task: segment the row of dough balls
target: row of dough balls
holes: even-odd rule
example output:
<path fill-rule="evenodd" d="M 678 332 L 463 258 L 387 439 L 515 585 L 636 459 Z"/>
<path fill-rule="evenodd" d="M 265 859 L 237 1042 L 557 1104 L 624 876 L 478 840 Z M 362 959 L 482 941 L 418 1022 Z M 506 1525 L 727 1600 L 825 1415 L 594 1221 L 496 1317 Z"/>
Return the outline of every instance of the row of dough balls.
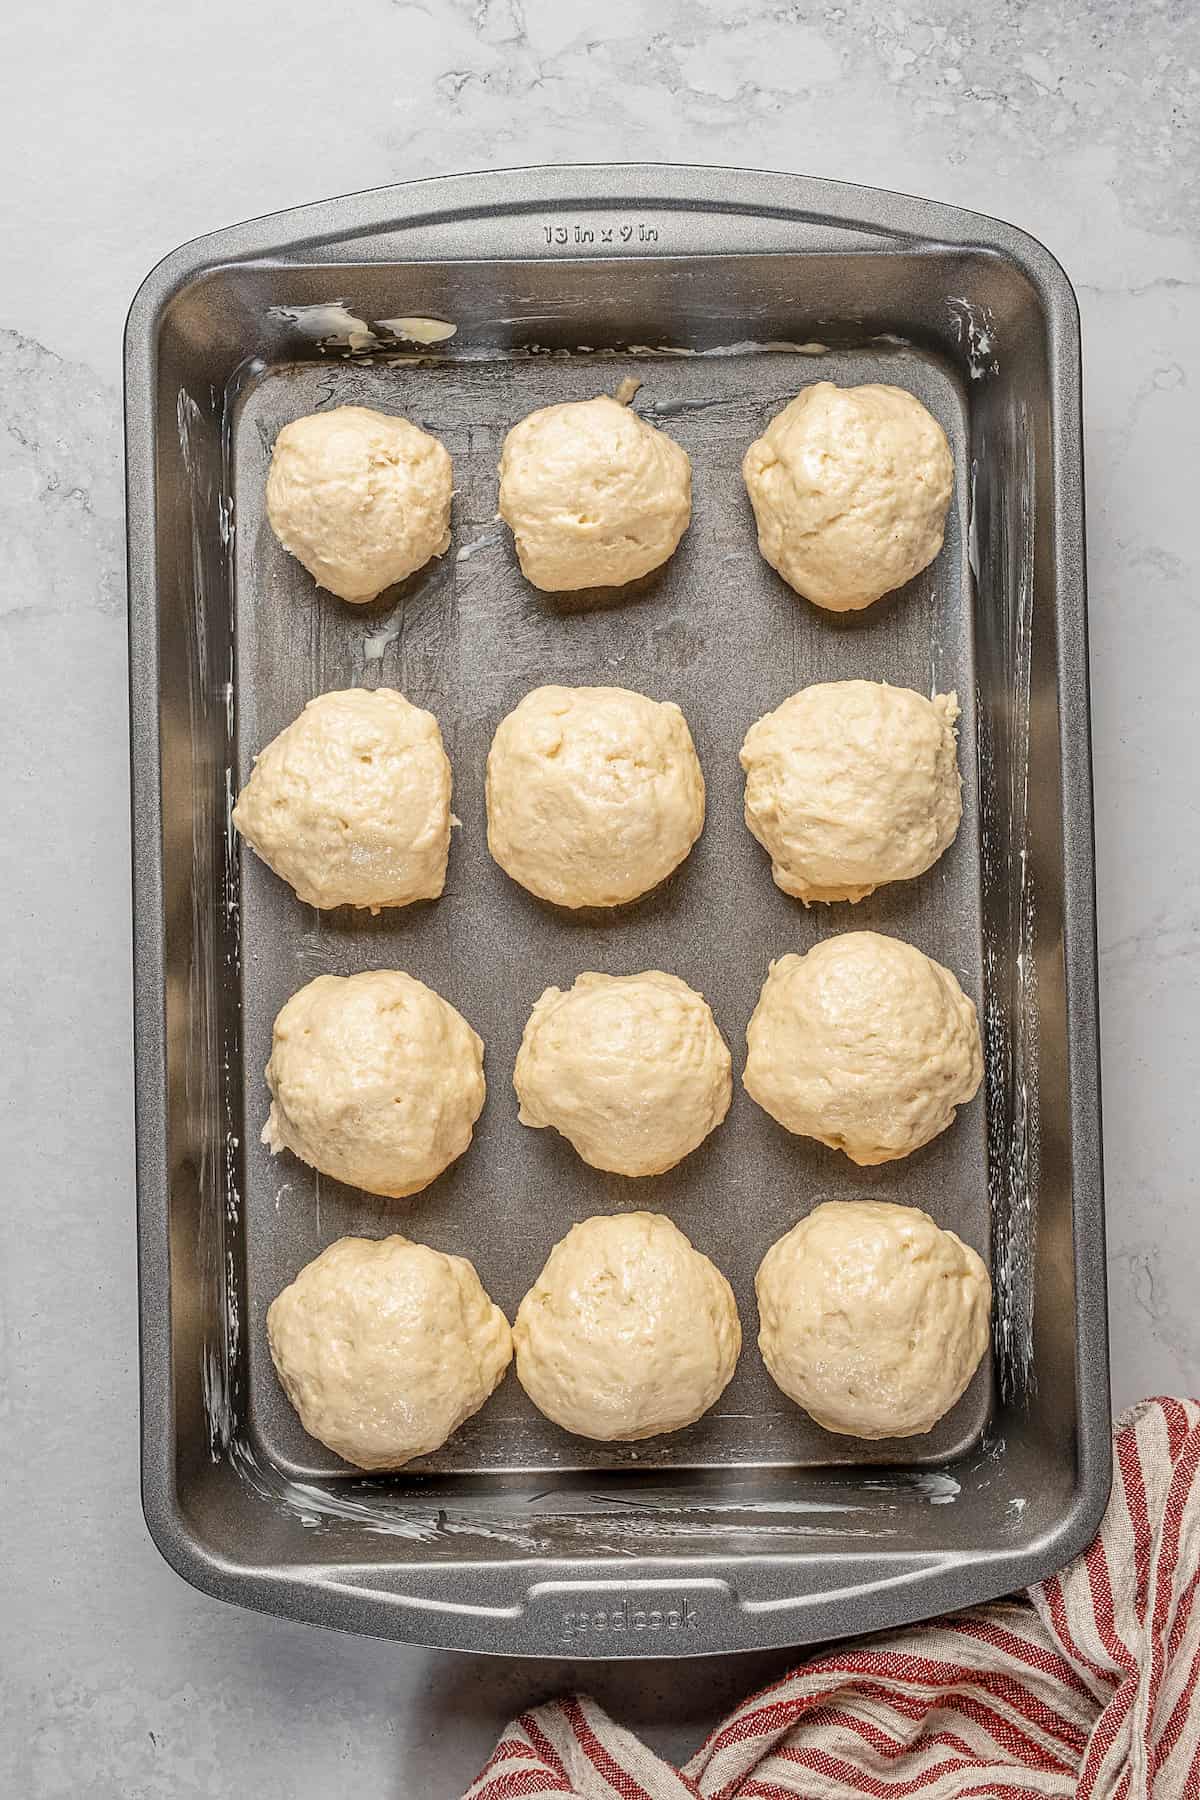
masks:
<path fill-rule="evenodd" d="M 395 1235 L 379 1240 L 343 1237 L 308 1264 L 267 1310 L 268 1342 L 282 1386 L 307 1432 L 344 1459 L 365 1469 L 393 1469 L 436 1450 L 497 1388 L 515 1352 L 518 1379 L 538 1410 L 566 1431 L 597 1441 L 637 1441 L 682 1429 L 709 1411 L 731 1379 L 742 1345 L 735 1299 L 726 1277 L 664 1215 L 636 1212 L 587 1219 L 558 1242 L 518 1310 L 513 1328 L 487 1295 L 471 1262 Z M 829 1431 L 869 1439 L 925 1434 L 961 1398 L 987 1347 L 991 1299 L 989 1274 L 977 1253 L 919 1209 L 876 1201 L 833 1201 L 820 1205 L 769 1248 L 756 1273 L 760 1352 L 777 1386 Z"/>
<path fill-rule="evenodd" d="M 940 552 L 953 481 L 953 458 L 941 427 L 914 395 L 890 385 L 868 384 L 844 388 L 822 381 L 799 392 L 746 450 L 742 467 L 763 557 L 795 591 L 827 610 L 860 610 L 910 580 Z M 628 381 L 619 394 L 539 408 L 508 431 L 499 465 L 499 513 L 512 529 L 522 572 L 536 588 L 553 592 L 625 585 L 668 561 L 691 517 L 691 464 L 684 449 L 625 405 L 638 385 Z M 438 439 L 405 418 L 357 406 L 341 406 L 284 425 L 275 442 L 266 488 L 267 516 L 278 539 L 326 590 L 352 603 L 367 602 L 450 548 L 452 458 Z"/>
<path fill-rule="evenodd" d="M 622 688 L 541 686 L 526 695 L 498 726 L 487 760 L 488 849 L 507 874 L 538 897 L 567 908 L 626 904 L 658 885 L 687 857 L 705 822 L 705 783 L 688 724 L 678 706 Z M 816 684 L 798 691 L 751 726 L 742 747 L 746 825 L 771 856 L 775 883 L 804 902 L 859 901 L 880 885 L 922 875 L 955 839 L 962 813 L 956 739 L 957 699 L 953 693 L 928 699 L 910 689 L 864 679 Z M 452 776 L 437 720 L 393 689 L 335 691 L 318 696 L 261 751 L 233 812 L 233 824 L 259 855 L 309 905 L 382 909 L 440 896 L 444 887 L 452 821 Z"/>
<path fill-rule="evenodd" d="M 903 940 L 870 932 L 843 933 L 773 962 L 747 1029 L 746 1091 L 788 1131 L 840 1150 L 861 1167 L 901 1159 L 940 1135 L 979 1090 L 983 1061 L 976 1009 L 951 972 Z M 319 975 L 286 1001 L 275 1021 L 266 1078 L 272 1099 L 262 1139 L 275 1154 L 285 1149 L 331 1178 L 389 1198 L 422 1191 L 468 1148 L 484 1101 L 483 1042 L 461 1014 L 438 993 L 403 971 L 383 969 L 347 976 Z M 626 976 L 584 972 L 568 991 L 546 988 L 527 1021 L 513 1076 L 522 1124 L 557 1130 L 589 1166 L 634 1178 L 663 1174 L 697 1148 L 724 1120 L 732 1099 L 732 1059 L 705 999 L 675 975 L 653 970 Z"/>

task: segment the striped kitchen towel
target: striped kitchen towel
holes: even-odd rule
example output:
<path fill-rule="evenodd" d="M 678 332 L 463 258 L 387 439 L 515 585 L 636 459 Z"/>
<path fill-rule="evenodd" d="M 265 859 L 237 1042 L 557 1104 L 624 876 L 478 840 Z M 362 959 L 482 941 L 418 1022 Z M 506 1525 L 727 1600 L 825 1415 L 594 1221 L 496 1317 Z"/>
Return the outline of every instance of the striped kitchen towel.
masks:
<path fill-rule="evenodd" d="M 465 1800 L 698 1800 L 850 1800 L 857 1795 L 882 1800 L 1023 1800 L 1065 1795 L 1088 1800 L 1200 1800 L 1200 1607 L 1194 1606 L 1200 1571 L 1200 1401 L 1159 1398 L 1144 1402 L 1117 1422 L 1113 1495 L 1100 1533 L 1089 1549 L 1063 1572 L 1017 1597 L 818 1655 L 735 1711 L 681 1770 L 667 1764 L 586 1697 L 564 1698 L 514 1720 Z"/>

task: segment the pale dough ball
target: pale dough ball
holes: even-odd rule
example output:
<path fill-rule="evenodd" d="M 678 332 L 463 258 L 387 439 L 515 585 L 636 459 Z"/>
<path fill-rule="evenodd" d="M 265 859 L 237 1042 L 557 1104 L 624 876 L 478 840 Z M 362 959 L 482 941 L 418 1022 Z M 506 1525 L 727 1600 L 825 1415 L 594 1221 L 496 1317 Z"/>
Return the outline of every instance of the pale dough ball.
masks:
<path fill-rule="evenodd" d="M 438 1449 L 491 1396 L 512 1357 L 511 1331 L 503 1313 L 491 1302 L 470 1262 L 394 1235 L 380 1240 L 343 1237 L 305 1266 L 267 1309 L 269 1347 L 281 1384 L 307 1432 L 348 1462 L 365 1469 L 393 1469 Z"/>
<path fill-rule="evenodd" d="M 449 547 L 453 476 L 450 456 L 440 441 L 404 418 L 353 405 L 304 416 L 283 427 L 276 440 L 266 487 L 267 515 L 277 538 L 322 587 L 347 601 L 363 604 L 410 575 Z"/>
<path fill-rule="evenodd" d="M 964 1393 L 988 1345 L 992 1283 L 979 1255 L 918 1208 L 873 1201 L 833 1201 L 822 1204 L 773 1245 L 761 1263 L 755 1282 L 760 1314 L 759 1348 L 774 1382 L 828 1431 L 870 1439 L 926 1434 Z"/>
<path fill-rule="evenodd" d="M 860 610 L 910 580 L 936 557 L 941 548 L 954 474 L 952 454 L 941 426 L 915 397 L 900 388 L 872 383 L 843 389 L 825 381 L 804 389 L 772 421 L 745 453 L 742 470 L 756 520 L 761 554 L 795 590 L 815 604 L 834 611 Z"/>
<path fill-rule="evenodd" d="M 346 977 L 320 975 L 292 996 L 277 1015 L 266 1076 L 273 1100 L 262 1138 L 274 1154 L 285 1147 L 309 1165 L 338 1180 L 387 1197 L 404 1197 L 423 1189 L 468 1148 L 485 1096 L 482 1041 L 457 1011 L 438 994 L 405 972 L 383 969 Z"/>
<path fill-rule="evenodd" d="M 954 839 L 961 817 L 961 787 L 956 750 L 957 697 L 952 693 L 929 700 L 912 690 L 863 679 L 813 685 L 798 692 L 751 727 L 741 750 L 741 763 L 746 773 L 745 824 L 771 856 L 773 878 L 780 888 L 806 902 L 859 901 L 883 883 L 916 877 L 928 869 Z"/>
<path fill-rule="evenodd" d="M 705 999 L 678 977 L 657 970 L 623 977 L 583 972 L 567 993 L 551 986 L 540 996 L 527 1024 L 513 1074 L 522 1123 L 537 1128 L 552 1127 L 569 1140 L 582 1159 L 593 1167 L 632 1177 L 663 1174 L 695 1149 L 723 1120 L 731 1102 L 731 1057 Z"/>
<path fill-rule="evenodd" d="M 722 1273 L 663 1215 L 636 1213 L 594 1217 L 574 1226 L 552 1251 L 538 1279 L 520 1304 L 513 1332 L 518 1378 L 536 1407 L 564 1429 L 599 1441 L 633 1441 L 680 1429 L 700 1418 L 715 1402 L 732 1376 L 742 1340 L 733 1292 Z"/>
<path fill-rule="evenodd" d="M 657 885 L 685 859 L 704 825 L 705 785 L 688 726 L 679 708 L 622 688 L 546 686 L 531 691 L 499 725 L 487 761 L 488 844 L 492 855 L 511 877 L 535 895 L 564 907 L 611 906 L 631 901 Z"/>
<path fill-rule="evenodd" d="M 689 457 L 679 445 L 611 396 L 601 397 L 555 405 L 531 413 L 507 433 L 500 461 L 499 511 L 512 530 L 523 575 L 538 589 L 556 592 L 626 584 L 664 563 L 672 555 L 690 520 L 691 472 Z"/>
<path fill-rule="evenodd" d="M 788 955 L 773 963 L 747 1030 L 748 1056 L 743 1083 L 753 1099 L 788 1130 L 844 1151 L 856 1164 L 869 1166 L 904 1157 L 932 1140 L 953 1122 L 957 1107 L 973 1099 L 982 1079 L 982 1055 L 976 1009 L 951 972 L 904 941 L 872 932 L 848 932 L 817 943 L 806 955 Z"/>
<path fill-rule="evenodd" d="M 392 689 L 358 689 L 321 694 L 260 753 L 232 814 L 233 824 L 258 854 L 308 904 L 321 908 L 350 905 L 373 912 L 439 896 L 443 891 L 450 840 L 451 771 L 436 718 Z"/>

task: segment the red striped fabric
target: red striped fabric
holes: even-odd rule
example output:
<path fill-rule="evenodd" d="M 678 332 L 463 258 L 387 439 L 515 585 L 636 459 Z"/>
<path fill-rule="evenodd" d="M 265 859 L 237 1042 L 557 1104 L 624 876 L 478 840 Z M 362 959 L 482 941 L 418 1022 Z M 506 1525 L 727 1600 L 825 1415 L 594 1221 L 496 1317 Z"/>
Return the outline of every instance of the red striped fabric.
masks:
<path fill-rule="evenodd" d="M 1200 1800 L 1200 1414 L 1200 1401 L 1147 1400 L 1118 1423 L 1113 1497 L 1095 1544 L 1065 1571 L 1018 1597 L 811 1659 L 725 1719 L 683 1770 L 668 1765 L 585 1696 L 553 1702 L 515 1720 L 464 1800 L 830 1800 L 1046 1800 Z"/>

